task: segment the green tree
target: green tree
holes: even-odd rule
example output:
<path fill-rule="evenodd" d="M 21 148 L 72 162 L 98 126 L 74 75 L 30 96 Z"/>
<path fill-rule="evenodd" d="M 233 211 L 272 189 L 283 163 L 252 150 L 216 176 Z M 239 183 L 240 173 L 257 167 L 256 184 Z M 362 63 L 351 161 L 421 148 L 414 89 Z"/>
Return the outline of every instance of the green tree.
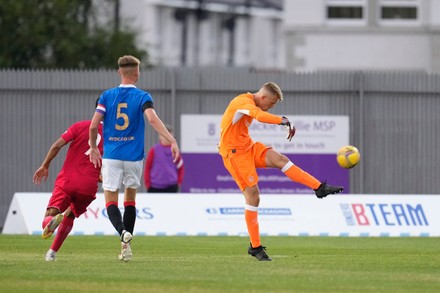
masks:
<path fill-rule="evenodd" d="M 143 64 L 148 64 L 147 52 L 136 47 L 135 43 L 136 33 L 127 29 L 119 31 L 119 19 L 117 19 L 117 26 L 110 24 L 98 26 L 92 0 L 2 0 L 0 7 L 0 68 L 38 68 L 49 69 L 58 68 L 81 69 L 100 69 L 115 68 L 117 58 L 126 54 L 134 55 L 143 61 Z M 118 4 L 118 0 L 111 0 L 107 5 Z"/>

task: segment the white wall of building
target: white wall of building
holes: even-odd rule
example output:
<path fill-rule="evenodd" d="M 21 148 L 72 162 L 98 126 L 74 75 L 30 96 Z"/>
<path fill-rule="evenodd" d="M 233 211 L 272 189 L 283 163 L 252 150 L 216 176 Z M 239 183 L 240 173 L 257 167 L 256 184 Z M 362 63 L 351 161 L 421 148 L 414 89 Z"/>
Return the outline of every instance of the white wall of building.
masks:
<path fill-rule="evenodd" d="M 305 60 L 304 65 L 300 69 L 306 71 L 339 69 L 346 70 L 431 70 L 431 51 L 430 40 L 428 36 L 419 34 L 406 35 L 392 34 L 364 34 L 360 35 L 356 34 L 332 33 L 330 34 L 308 34 L 304 36 L 304 45 L 295 47 L 295 56 L 299 59 Z"/>
<path fill-rule="evenodd" d="M 287 69 L 297 71 L 341 70 L 419 70 L 431 72 L 440 72 L 440 14 L 440 1 L 430 0 L 394 1 L 384 0 L 349 0 L 345 2 L 356 3 L 363 6 L 363 19 L 355 20 L 336 20 L 327 18 L 327 6 L 335 3 L 339 4 L 345 1 L 327 0 L 289 0 L 284 2 L 284 18 L 286 42 L 286 51 Z M 409 3 L 417 7 L 418 20 L 385 20 L 380 18 L 380 6 L 391 3 L 405 6 Z"/>
<path fill-rule="evenodd" d="M 325 0 L 284 0 L 284 24 L 287 28 L 295 26 L 321 26 L 324 22 L 324 12 Z"/>
<path fill-rule="evenodd" d="M 429 4 L 428 13 L 429 17 L 429 21 L 432 27 L 433 26 L 440 26 L 440 1 L 436 0 L 430 0 L 428 4 Z"/>

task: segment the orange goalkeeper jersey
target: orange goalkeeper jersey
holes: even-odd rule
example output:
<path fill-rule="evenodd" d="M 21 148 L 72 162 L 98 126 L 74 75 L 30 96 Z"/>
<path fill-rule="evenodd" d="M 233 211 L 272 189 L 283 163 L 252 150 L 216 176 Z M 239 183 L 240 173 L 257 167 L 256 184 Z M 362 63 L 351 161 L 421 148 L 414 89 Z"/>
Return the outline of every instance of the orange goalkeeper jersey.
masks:
<path fill-rule="evenodd" d="M 281 117 L 264 111 L 255 104 L 252 93 L 245 93 L 234 98 L 227 107 L 222 118 L 221 125 L 220 134 L 219 153 L 224 157 L 226 157 L 230 151 L 235 150 L 235 153 L 242 153 L 247 151 L 252 147 L 253 142 L 249 134 L 249 130 L 248 129 L 254 119 L 260 122 L 271 124 L 280 124 L 283 118 Z"/>

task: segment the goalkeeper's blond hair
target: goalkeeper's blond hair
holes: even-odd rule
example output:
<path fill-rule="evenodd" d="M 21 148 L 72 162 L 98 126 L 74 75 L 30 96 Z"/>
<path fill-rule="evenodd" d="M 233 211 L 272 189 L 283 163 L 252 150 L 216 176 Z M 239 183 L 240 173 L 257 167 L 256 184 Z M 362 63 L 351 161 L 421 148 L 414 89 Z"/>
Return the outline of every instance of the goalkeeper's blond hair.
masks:
<path fill-rule="evenodd" d="M 281 88 L 274 82 L 267 82 L 262 86 L 262 90 L 263 89 L 267 91 L 273 95 L 274 95 L 277 97 L 279 101 L 283 101 L 283 94 Z"/>

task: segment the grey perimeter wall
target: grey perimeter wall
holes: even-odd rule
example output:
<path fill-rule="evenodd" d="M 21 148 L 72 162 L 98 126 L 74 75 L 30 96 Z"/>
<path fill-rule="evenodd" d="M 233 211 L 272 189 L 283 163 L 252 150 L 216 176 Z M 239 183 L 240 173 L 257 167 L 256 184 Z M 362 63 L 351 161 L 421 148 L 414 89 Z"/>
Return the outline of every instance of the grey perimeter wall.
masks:
<path fill-rule="evenodd" d="M 350 171 L 351 192 L 358 194 L 440 194 L 437 183 L 440 178 L 439 158 L 438 154 L 440 121 L 440 76 L 416 72 L 327 72 L 303 74 L 276 72 L 258 72 L 246 69 L 163 69 L 143 70 L 137 86 L 150 92 L 154 98 L 156 110 L 163 121 L 174 125 L 177 138 L 180 142 L 180 114 L 222 114 L 230 99 L 242 92 L 255 91 L 266 81 L 275 81 L 282 87 L 286 100 L 272 111 L 276 114 L 319 115 L 348 115 L 350 120 L 350 144 L 358 146 L 362 155 L 362 163 Z M 94 102 L 106 88 L 119 85 L 119 77 L 116 71 L 25 71 L 3 70 L 0 74 L 0 99 L 3 113 L 0 118 L 1 140 L 1 163 L 0 226 L 2 228 L 14 192 L 50 192 L 58 171 L 62 164 L 65 150 L 52 162 L 49 179 L 38 188 L 32 184 L 33 173 L 40 165 L 50 146 L 70 124 L 79 120 L 90 119 L 94 112 Z M 146 149 L 158 140 L 153 130 L 147 124 Z"/>

